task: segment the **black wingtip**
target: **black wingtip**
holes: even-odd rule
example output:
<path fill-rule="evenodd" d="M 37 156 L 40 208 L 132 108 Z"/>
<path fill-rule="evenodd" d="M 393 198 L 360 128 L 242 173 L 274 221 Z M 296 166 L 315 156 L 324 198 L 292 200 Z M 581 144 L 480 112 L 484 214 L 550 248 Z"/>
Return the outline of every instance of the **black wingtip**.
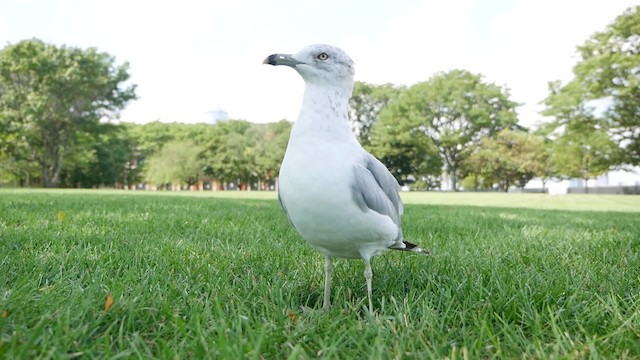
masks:
<path fill-rule="evenodd" d="M 422 254 L 423 255 L 430 255 L 430 254 L 429 250 L 425 249 L 422 248 L 417 245 L 407 241 L 403 241 L 403 242 L 405 246 L 404 248 L 390 248 L 394 250 L 408 251 Z"/>

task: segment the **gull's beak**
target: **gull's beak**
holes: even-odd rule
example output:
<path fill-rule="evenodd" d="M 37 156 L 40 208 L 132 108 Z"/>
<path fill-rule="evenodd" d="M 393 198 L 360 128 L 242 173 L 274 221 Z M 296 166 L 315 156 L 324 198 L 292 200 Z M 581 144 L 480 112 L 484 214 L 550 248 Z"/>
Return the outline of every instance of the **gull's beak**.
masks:
<path fill-rule="evenodd" d="M 277 66 L 282 65 L 293 67 L 303 62 L 294 59 L 291 54 L 273 54 L 264 59 L 263 64 L 267 64 Z"/>

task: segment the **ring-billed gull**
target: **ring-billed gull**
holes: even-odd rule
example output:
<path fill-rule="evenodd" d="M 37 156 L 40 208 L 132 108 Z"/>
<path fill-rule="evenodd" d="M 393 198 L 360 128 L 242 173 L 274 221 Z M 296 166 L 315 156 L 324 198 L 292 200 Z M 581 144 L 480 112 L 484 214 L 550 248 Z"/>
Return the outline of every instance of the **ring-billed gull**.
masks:
<path fill-rule="evenodd" d="M 325 256 L 325 282 L 323 308 L 328 308 L 330 304 L 330 285 L 332 269 L 332 257 L 347 258 L 362 258 L 365 263 L 364 277 L 366 281 L 370 312 L 372 312 L 372 273 L 370 261 L 372 257 L 389 249 L 428 253 L 416 245 L 403 240 L 400 217 L 403 213 L 403 205 L 399 195 L 399 184 L 386 167 L 359 144 L 351 130 L 348 118 L 348 103 L 352 93 L 354 81 L 354 65 L 349 56 L 339 48 L 328 45 L 319 44 L 309 46 L 294 54 L 272 54 L 264 60 L 264 64 L 289 66 L 296 70 L 305 81 L 305 91 L 299 116 L 293 127 L 281 168 L 279 178 L 278 198 L 291 224 L 306 241 Z"/>

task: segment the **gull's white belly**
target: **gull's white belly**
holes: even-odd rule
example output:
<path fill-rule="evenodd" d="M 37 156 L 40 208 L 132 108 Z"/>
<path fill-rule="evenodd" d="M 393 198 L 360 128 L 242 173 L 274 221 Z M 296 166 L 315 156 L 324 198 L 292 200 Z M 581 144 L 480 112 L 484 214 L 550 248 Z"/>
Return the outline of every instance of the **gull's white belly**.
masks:
<path fill-rule="evenodd" d="M 295 228 L 308 243 L 326 255 L 349 258 L 358 258 L 369 257 L 384 250 L 394 243 L 398 233 L 398 228 L 389 217 L 367 209 L 361 209 L 353 199 L 352 189 L 355 159 L 358 154 L 359 149 L 350 144 L 331 144 L 335 146 L 315 146 L 306 143 L 306 146 L 288 150 L 282 165 L 279 179 L 280 195 Z"/>

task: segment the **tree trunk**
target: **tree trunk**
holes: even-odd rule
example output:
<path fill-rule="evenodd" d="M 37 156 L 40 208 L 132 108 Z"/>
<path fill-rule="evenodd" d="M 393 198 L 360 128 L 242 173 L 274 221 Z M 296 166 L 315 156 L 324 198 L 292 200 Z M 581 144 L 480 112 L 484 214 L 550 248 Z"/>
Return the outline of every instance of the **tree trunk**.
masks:
<path fill-rule="evenodd" d="M 55 175 L 55 170 L 53 169 L 53 165 L 49 166 L 45 165 L 47 164 L 42 164 L 43 170 L 43 186 L 46 188 L 56 188 L 58 184 L 58 180 L 56 176 Z"/>
<path fill-rule="evenodd" d="M 449 172 L 451 178 L 451 182 L 452 190 L 456 192 L 459 191 L 457 185 L 457 169 L 455 168 L 451 168 L 450 167 Z"/>
<path fill-rule="evenodd" d="M 44 150 L 45 152 L 39 160 L 43 170 L 43 180 L 45 188 L 57 188 L 59 185 L 60 177 L 64 156 L 64 149 L 62 145 L 58 145 L 54 142 L 50 142 L 46 141 L 47 137 L 47 133 L 42 135 L 45 140 Z"/>
<path fill-rule="evenodd" d="M 212 190 L 215 191 L 224 191 L 225 189 L 223 181 L 219 179 L 216 179 L 212 181 Z"/>
<path fill-rule="evenodd" d="M 588 182 L 589 178 L 585 178 L 584 181 L 585 179 L 585 194 L 588 194 L 589 192 Z"/>
<path fill-rule="evenodd" d="M 511 183 L 508 179 L 504 181 L 504 185 L 503 192 L 507 193 L 511 185 Z"/>

